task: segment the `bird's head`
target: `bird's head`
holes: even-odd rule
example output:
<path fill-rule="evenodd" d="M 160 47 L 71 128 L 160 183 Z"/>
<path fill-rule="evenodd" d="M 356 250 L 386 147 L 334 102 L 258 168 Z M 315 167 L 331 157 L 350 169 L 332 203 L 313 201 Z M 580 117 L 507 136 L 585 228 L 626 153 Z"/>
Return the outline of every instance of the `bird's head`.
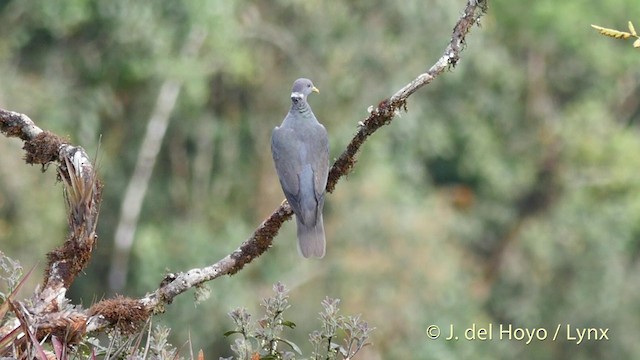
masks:
<path fill-rule="evenodd" d="M 293 85 L 292 90 L 291 96 L 292 100 L 297 100 L 306 98 L 310 93 L 314 92 L 319 93 L 319 91 L 313 84 L 311 80 L 304 78 L 300 78 L 295 81 Z"/>

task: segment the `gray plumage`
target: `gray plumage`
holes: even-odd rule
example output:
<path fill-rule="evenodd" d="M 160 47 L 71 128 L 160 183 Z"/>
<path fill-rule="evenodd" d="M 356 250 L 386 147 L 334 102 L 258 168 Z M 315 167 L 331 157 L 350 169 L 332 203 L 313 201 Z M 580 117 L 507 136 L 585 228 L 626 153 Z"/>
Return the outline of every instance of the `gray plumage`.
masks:
<path fill-rule="evenodd" d="M 324 203 L 324 197 L 329 168 L 328 159 L 329 154 L 327 133 L 323 125 L 318 122 L 307 101 L 307 96 L 312 92 L 318 92 L 311 81 L 307 79 L 299 79 L 294 82 L 291 97 L 292 102 L 290 110 L 279 127 L 275 127 L 272 133 L 271 149 L 277 173 L 284 193 L 296 216 L 298 244 L 299 252 L 305 257 L 315 256 L 321 258 L 325 255 L 326 244 L 324 231 L 322 214 Z"/>

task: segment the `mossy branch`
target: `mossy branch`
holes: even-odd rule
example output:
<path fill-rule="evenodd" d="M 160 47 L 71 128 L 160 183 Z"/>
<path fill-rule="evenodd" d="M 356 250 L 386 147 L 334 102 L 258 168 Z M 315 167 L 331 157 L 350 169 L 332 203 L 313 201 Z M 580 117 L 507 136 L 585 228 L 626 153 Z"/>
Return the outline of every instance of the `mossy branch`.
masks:
<path fill-rule="evenodd" d="M 377 107 L 371 110 L 368 117 L 358 123 L 356 133 L 346 148 L 330 168 L 326 191 L 332 193 L 339 180 L 351 172 L 357 161 L 357 154 L 366 140 L 381 127 L 390 123 L 400 111 L 406 110 L 407 99 L 419 89 L 428 84 L 445 71 L 455 66 L 459 62 L 461 53 L 464 48 L 466 36 L 484 13 L 487 8 L 487 0 L 468 0 L 465 8 L 453 29 L 452 36 L 441 57 L 425 72 L 419 75 L 413 80 L 390 97 L 380 102 Z M 146 296 L 142 301 L 148 306 L 159 310 L 163 309 L 164 304 L 171 303 L 174 297 L 193 287 L 224 275 L 231 275 L 236 273 L 253 260 L 268 250 L 283 223 L 291 218 L 293 213 L 288 203 L 284 202 L 257 228 L 253 234 L 234 251 L 214 264 L 204 268 L 196 268 L 183 273 L 169 275 L 162 282 L 160 288 L 153 293 Z"/>
<path fill-rule="evenodd" d="M 67 306 L 66 291 L 77 275 L 87 265 L 96 239 L 95 231 L 101 198 L 101 187 L 90 160 L 82 148 L 69 144 L 59 137 L 38 127 L 25 115 L 0 109 L 0 131 L 8 137 L 18 137 L 25 141 L 26 159 L 28 163 L 46 165 L 53 162 L 57 163 L 58 176 L 64 185 L 69 214 L 69 234 L 63 246 L 50 253 L 42 290 L 35 293 L 33 305 L 28 311 L 36 318 L 46 319 L 46 324 L 34 324 L 42 330 L 36 334 L 43 337 L 48 333 L 54 334 L 71 321 L 76 335 L 116 327 L 129 331 L 145 321 L 151 314 L 164 311 L 164 306 L 171 303 L 176 296 L 207 281 L 226 275 L 234 274 L 270 248 L 283 223 L 292 217 L 292 210 L 286 202 L 279 206 L 235 251 L 209 266 L 166 276 L 155 291 L 140 299 L 118 297 L 97 303 L 89 311 Z M 406 110 L 407 99 L 419 89 L 428 84 L 445 71 L 457 65 L 468 33 L 486 11 L 488 0 L 468 0 L 464 10 L 454 27 L 451 38 L 442 55 L 434 64 L 390 97 L 380 102 L 365 119 L 357 123 L 357 132 L 330 169 L 326 192 L 333 192 L 339 180 L 351 172 L 357 161 L 357 155 L 364 142 L 381 127 L 390 123 L 400 111 Z"/>

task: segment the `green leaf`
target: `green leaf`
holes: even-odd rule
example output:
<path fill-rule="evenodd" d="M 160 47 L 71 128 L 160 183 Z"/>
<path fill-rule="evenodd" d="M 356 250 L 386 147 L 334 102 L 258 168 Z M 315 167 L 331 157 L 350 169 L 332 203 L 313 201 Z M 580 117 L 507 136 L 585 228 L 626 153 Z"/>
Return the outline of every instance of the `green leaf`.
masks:
<path fill-rule="evenodd" d="M 276 340 L 284 343 L 290 346 L 294 351 L 300 355 L 302 355 L 302 352 L 300 348 L 294 343 L 288 340 L 279 338 L 276 338 Z"/>
<path fill-rule="evenodd" d="M 234 334 L 240 334 L 243 332 L 236 330 L 231 330 L 233 331 L 228 331 L 223 334 L 226 338 L 227 337 Z"/>
<path fill-rule="evenodd" d="M 297 326 L 296 325 L 295 323 L 291 321 L 286 320 L 282 322 L 282 325 L 290 328 L 293 329 Z"/>

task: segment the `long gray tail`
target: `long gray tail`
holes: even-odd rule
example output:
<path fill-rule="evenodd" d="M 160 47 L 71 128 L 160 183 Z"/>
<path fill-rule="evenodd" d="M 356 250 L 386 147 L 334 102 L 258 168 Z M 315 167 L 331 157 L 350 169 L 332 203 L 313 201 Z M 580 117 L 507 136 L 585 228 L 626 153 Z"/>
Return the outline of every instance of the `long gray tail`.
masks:
<path fill-rule="evenodd" d="M 314 225 L 305 225 L 296 215 L 297 227 L 298 249 L 301 255 L 307 258 L 312 257 L 323 258 L 325 254 L 326 244 L 322 214 L 320 213 Z"/>

